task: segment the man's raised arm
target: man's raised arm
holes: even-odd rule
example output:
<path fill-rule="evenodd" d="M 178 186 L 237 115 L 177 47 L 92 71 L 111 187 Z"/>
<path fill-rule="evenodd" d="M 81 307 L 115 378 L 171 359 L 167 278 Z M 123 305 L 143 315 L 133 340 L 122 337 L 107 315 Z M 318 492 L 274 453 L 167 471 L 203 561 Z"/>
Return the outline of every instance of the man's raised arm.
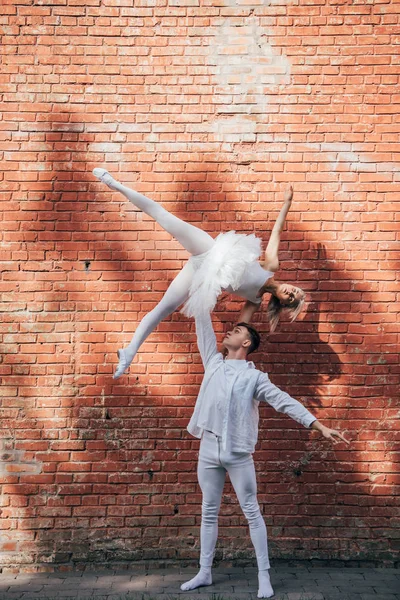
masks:
<path fill-rule="evenodd" d="M 205 313 L 195 318 L 197 341 L 198 346 L 204 367 L 206 368 L 211 358 L 217 354 L 217 346 L 215 333 L 212 325 L 211 316 L 207 311 Z"/>

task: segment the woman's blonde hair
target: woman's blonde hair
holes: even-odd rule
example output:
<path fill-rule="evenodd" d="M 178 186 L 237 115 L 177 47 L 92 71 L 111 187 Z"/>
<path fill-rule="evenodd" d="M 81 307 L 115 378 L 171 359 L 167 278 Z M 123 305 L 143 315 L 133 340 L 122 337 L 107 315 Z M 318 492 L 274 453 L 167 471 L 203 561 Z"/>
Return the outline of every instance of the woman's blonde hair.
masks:
<path fill-rule="evenodd" d="M 288 306 L 282 305 L 280 301 L 276 296 L 272 295 L 269 302 L 267 306 L 267 317 L 269 321 L 270 329 L 270 333 L 273 333 L 275 331 L 281 316 L 283 310 L 286 310 L 288 315 L 290 316 L 290 320 L 294 321 L 302 310 L 304 306 L 305 302 L 305 294 L 304 292 L 300 299 L 296 299 Z"/>

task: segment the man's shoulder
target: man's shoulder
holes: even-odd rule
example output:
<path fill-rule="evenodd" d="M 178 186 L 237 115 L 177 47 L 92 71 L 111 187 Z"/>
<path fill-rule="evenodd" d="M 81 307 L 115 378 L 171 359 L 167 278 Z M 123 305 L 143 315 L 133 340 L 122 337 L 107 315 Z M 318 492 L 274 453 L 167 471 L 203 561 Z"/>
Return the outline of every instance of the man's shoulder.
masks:
<path fill-rule="evenodd" d="M 213 354 L 211 358 L 209 360 L 207 364 L 206 370 L 207 370 L 212 367 L 219 363 L 222 363 L 223 361 L 223 357 L 222 353 L 218 352 L 214 354 Z"/>
<path fill-rule="evenodd" d="M 252 378 L 250 379 L 256 380 L 260 377 L 266 375 L 260 370 L 256 368 L 253 362 L 249 361 L 247 361 L 247 368 L 242 369 L 238 374 L 238 377 L 247 378 L 245 379 Z"/>
<path fill-rule="evenodd" d="M 249 360 L 248 362 L 247 360 L 247 366 L 249 370 L 250 368 L 253 372 L 257 373 L 264 374 L 264 371 L 263 371 L 259 368 L 256 367 L 255 363 Z"/>
<path fill-rule="evenodd" d="M 269 378 L 268 373 L 258 368 L 253 364 L 255 363 L 251 363 L 252 366 L 250 367 L 251 371 L 254 375 L 254 377 L 255 377 L 261 381 L 264 380 L 269 381 Z"/>

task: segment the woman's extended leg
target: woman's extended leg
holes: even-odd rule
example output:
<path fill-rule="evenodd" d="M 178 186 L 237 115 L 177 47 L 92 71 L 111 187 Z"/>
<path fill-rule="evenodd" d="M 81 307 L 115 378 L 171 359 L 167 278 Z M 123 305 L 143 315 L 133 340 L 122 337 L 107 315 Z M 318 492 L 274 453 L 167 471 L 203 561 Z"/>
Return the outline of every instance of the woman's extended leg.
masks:
<path fill-rule="evenodd" d="M 208 233 L 190 224 L 185 222 L 168 212 L 161 206 L 152 200 L 129 188 L 116 181 L 107 171 L 101 168 L 95 168 L 92 173 L 109 187 L 120 192 L 131 202 L 137 207 L 155 220 L 163 229 L 169 233 L 192 255 L 197 255 L 207 251 L 212 247 L 214 240 Z"/>
<path fill-rule="evenodd" d="M 118 351 L 119 363 L 113 378 L 115 379 L 119 378 L 124 373 L 131 363 L 140 346 L 150 334 L 164 318 L 173 313 L 187 298 L 193 275 L 193 268 L 191 264 L 187 263 L 171 283 L 164 295 L 162 299 L 155 308 L 142 319 L 129 345 L 125 348 Z"/>

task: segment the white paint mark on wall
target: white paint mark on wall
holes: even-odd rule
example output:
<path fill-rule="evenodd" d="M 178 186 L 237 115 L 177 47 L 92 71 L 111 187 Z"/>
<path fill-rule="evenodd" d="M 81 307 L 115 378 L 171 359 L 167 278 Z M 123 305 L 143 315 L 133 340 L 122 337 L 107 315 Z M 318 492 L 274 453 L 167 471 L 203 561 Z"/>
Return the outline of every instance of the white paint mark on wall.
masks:
<path fill-rule="evenodd" d="M 340 170 L 340 165 L 344 163 L 347 165 L 347 170 L 354 172 L 367 172 L 371 173 L 376 172 L 400 172 L 399 164 L 388 162 L 376 162 L 376 158 L 372 155 L 371 156 L 359 154 L 353 151 L 351 143 L 342 142 L 338 144 L 322 143 L 320 151 L 337 156 L 329 159 L 332 171 Z M 309 143 L 306 145 L 311 148 L 315 144 Z"/>
<path fill-rule="evenodd" d="M 215 67 L 215 76 L 218 83 L 215 92 L 215 102 L 218 103 L 217 116 L 213 123 L 213 130 L 217 141 L 232 142 L 246 141 L 251 142 L 256 141 L 257 125 L 263 121 L 263 115 L 268 113 L 268 96 L 272 87 L 290 82 L 291 65 L 287 57 L 278 54 L 268 41 L 268 30 L 260 25 L 260 19 L 255 15 L 251 15 L 243 25 L 242 17 L 236 26 L 233 18 L 227 24 L 225 19 L 219 26 L 214 24 L 214 35 L 210 43 L 209 64 Z M 236 0 L 227 0 L 226 5 L 233 7 L 237 6 Z M 258 7 L 255 2 L 253 7 L 248 5 L 249 9 Z"/>
<path fill-rule="evenodd" d="M 0 438 L 0 476 L 10 476 L 35 475 L 42 472 L 43 464 L 41 461 L 29 460 L 25 457 L 26 453 L 24 450 L 14 450 L 14 438 L 10 434 L 9 437 L 4 437 Z"/>

